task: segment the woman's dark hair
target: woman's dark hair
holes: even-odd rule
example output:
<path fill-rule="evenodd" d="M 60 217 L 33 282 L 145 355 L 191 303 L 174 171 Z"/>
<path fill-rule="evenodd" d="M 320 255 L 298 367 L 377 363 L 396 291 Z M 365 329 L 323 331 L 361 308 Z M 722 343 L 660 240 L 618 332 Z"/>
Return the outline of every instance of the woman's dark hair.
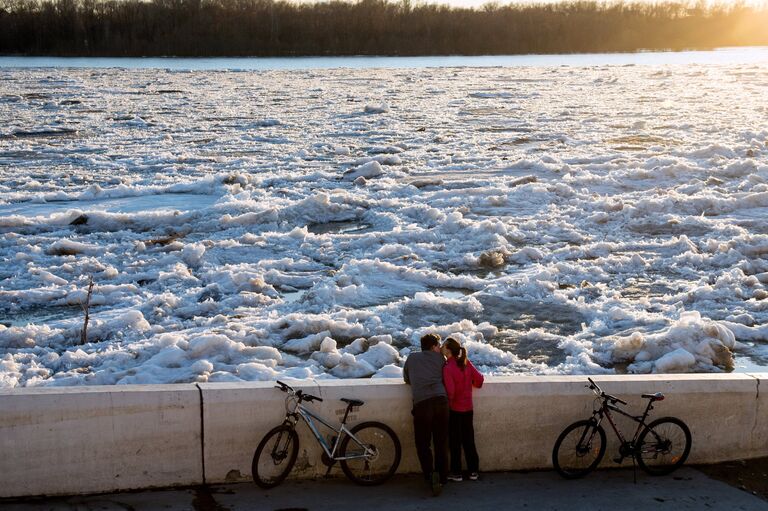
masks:
<path fill-rule="evenodd" d="M 423 335 L 420 340 L 421 346 L 421 351 L 427 351 L 431 349 L 431 348 L 439 343 L 441 339 L 440 335 L 433 333 Z"/>
<path fill-rule="evenodd" d="M 466 349 L 460 345 L 456 339 L 452 338 L 448 338 L 445 342 L 444 345 L 448 350 L 456 361 L 458 366 L 463 370 L 466 366 L 467 354 Z"/>

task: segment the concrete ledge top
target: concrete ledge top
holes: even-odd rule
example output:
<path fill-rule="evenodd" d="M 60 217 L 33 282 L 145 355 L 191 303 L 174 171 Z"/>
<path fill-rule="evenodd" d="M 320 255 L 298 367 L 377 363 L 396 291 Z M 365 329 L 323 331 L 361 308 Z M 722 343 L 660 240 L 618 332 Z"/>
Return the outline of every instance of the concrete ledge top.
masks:
<path fill-rule="evenodd" d="M 193 391 L 198 392 L 197 386 L 193 383 L 179 383 L 177 384 L 148 384 L 126 385 L 104 385 L 82 386 L 55 387 L 51 386 L 29 387 L 19 387 L 8 389 L 4 389 L 0 388 L 0 396 L 19 395 L 53 395 L 62 394 L 101 393 L 125 393 L 123 394 L 142 392 L 176 392 Z"/>
<path fill-rule="evenodd" d="M 669 382 L 688 382 L 703 381 L 732 382 L 762 380 L 768 379 L 768 372 L 757 372 L 753 373 L 705 373 L 626 375 L 534 375 L 526 374 L 507 376 L 486 376 L 486 383 L 530 384 L 543 383 L 583 383 L 589 377 L 598 382 L 615 382 L 632 383 L 645 381 L 650 383 Z M 122 393 L 145 392 L 170 392 L 208 390 L 240 390 L 272 388 L 275 384 L 274 380 L 245 382 L 195 383 L 85 386 L 61 387 L 19 387 L 8 389 L 0 389 L 0 395 L 48 395 L 82 393 Z M 309 379 L 301 380 L 285 378 L 285 383 L 298 387 L 369 387 L 403 384 L 402 378 L 348 379 Z"/>

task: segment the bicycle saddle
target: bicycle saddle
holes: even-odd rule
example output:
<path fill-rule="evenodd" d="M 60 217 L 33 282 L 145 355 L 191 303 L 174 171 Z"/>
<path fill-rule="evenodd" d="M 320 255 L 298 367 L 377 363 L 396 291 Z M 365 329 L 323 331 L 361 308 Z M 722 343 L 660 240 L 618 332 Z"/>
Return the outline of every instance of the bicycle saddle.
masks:
<path fill-rule="evenodd" d="M 642 398 L 647 398 L 652 400 L 653 401 L 659 401 L 664 400 L 665 397 L 663 393 L 659 392 L 658 392 L 654 394 L 642 394 Z"/>
<path fill-rule="evenodd" d="M 362 406 L 364 403 L 363 401 L 354 399 L 345 398 L 341 398 L 341 401 L 348 403 L 349 406 L 356 407 Z"/>

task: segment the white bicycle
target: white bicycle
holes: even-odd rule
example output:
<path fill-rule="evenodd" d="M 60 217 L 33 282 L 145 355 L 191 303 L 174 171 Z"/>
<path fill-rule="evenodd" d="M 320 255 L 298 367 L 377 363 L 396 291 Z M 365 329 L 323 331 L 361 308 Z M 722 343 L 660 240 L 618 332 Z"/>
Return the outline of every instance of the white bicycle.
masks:
<path fill-rule="evenodd" d="M 378 485 L 389 479 L 398 468 L 401 457 L 401 447 L 398 437 L 390 427 L 380 422 L 371 421 L 360 423 L 348 430 L 346 421 L 352 408 L 363 406 L 364 401 L 342 398 L 347 405 L 345 416 L 338 426 L 333 425 L 303 405 L 303 402 L 322 401 L 319 397 L 297 390 L 278 380 L 276 388 L 288 394 L 286 398 L 286 416 L 282 424 L 269 431 L 260 442 L 254 454 L 252 465 L 252 473 L 255 484 L 263 488 L 272 488 L 278 485 L 286 478 L 296 461 L 299 447 L 299 437 L 295 430 L 299 420 L 304 420 L 323 450 L 322 460 L 328 467 L 328 473 L 337 460 L 348 478 L 359 485 Z M 315 419 L 334 433 L 328 442 L 319 431 Z"/>

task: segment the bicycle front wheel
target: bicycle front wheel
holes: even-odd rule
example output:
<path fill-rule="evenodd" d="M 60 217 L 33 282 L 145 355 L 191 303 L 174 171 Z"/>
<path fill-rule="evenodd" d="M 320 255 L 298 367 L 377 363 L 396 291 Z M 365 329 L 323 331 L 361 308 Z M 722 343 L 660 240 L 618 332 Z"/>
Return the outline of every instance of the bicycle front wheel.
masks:
<path fill-rule="evenodd" d="M 381 484 L 390 478 L 398 468 L 401 457 L 401 447 L 398 437 L 391 428 L 384 424 L 377 422 L 366 422 L 357 425 L 351 429 L 352 436 L 346 435 L 340 447 L 340 456 L 347 459 L 341 460 L 341 467 L 346 476 L 355 483 L 366 486 Z"/>
<path fill-rule="evenodd" d="M 562 432 L 556 441 L 553 451 L 552 458 L 555 470 L 564 478 L 571 479 L 582 477 L 592 471 L 597 467 L 604 455 L 606 447 L 606 437 L 604 429 L 592 420 L 581 420 L 570 425 Z"/>
<path fill-rule="evenodd" d="M 298 436 L 294 428 L 284 424 L 271 429 L 263 438 L 255 451 L 252 463 L 252 475 L 255 483 L 264 489 L 272 488 L 280 484 L 287 476 L 295 463 L 298 452 Z"/>
<path fill-rule="evenodd" d="M 643 431 L 638 438 L 636 454 L 637 461 L 640 467 L 651 475 L 665 475 L 674 471 L 685 462 L 690 452 L 691 444 L 691 432 L 685 423 L 679 419 L 672 417 L 665 417 L 651 422 Z"/>

